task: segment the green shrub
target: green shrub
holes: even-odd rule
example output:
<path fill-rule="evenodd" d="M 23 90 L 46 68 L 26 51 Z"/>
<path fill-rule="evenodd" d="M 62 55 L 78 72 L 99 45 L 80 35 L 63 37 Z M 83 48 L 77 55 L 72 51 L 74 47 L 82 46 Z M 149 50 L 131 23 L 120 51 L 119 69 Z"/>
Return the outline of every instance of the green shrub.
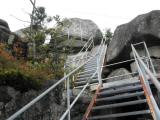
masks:
<path fill-rule="evenodd" d="M 0 69 L 0 85 L 2 85 L 11 86 L 20 91 L 23 92 L 27 91 L 31 89 L 38 89 L 40 88 L 40 84 L 37 83 L 39 82 L 37 82 L 31 77 L 21 73 L 20 71 L 11 69 Z"/>

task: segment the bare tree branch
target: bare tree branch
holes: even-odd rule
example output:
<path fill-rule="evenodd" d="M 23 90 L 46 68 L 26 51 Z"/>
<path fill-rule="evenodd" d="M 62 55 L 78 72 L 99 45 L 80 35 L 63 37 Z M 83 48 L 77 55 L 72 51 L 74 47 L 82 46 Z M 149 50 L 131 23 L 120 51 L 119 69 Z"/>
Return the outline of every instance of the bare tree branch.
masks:
<path fill-rule="evenodd" d="M 21 9 L 22 11 L 23 12 L 28 15 L 31 16 L 31 13 L 27 12 L 23 9 Z"/>
<path fill-rule="evenodd" d="M 29 23 L 30 25 L 31 22 L 20 19 L 13 15 L 9 15 L 12 17 L 22 22 Z"/>
<path fill-rule="evenodd" d="M 35 10 L 38 11 L 35 5 L 36 4 L 36 0 L 34 2 L 31 0 L 30 1 Z"/>

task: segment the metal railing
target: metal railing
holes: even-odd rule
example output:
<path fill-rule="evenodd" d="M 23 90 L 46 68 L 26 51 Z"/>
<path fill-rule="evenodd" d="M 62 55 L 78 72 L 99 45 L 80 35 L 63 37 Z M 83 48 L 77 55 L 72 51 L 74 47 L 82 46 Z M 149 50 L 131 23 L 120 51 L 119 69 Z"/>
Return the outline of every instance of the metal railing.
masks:
<path fill-rule="evenodd" d="M 155 76 L 155 71 L 150 57 L 149 54 L 146 44 L 143 42 L 140 43 L 135 45 L 145 44 L 144 45 L 147 52 L 148 58 L 149 56 L 149 61 L 151 65 L 151 69 L 150 71 L 150 66 L 146 66 L 149 64 L 147 62 L 145 65 L 145 63 L 140 57 L 135 48 L 133 44 L 131 45 L 133 53 L 136 63 L 136 65 L 137 65 L 140 78 L 141 83 L 143 87 L 144 92 L 147 100 L 147 102 L 151 111 L 152 117 L 153 115 L 154 120 L 160 120 L 160 111 L 156 102 L 153 95 L 149 84 L 148 77 L 148 75 L 155 86 L 158 90 L 160 93 L 160 84 L 156 77 Z"/>
<path fill-rule="evenodd" d="M 35 105 L 41 100 L 44 98 L 52 91 L 61 83 L 65 81 L 67 81 L 67 109 L 63 115 L 61 116 L 60 120 L 64 120 L 68 114 L 68 120 L 72 119 L 71 118 L 70 115 L 70 111 L 71 109 L 75 104 L 81 95 L 86 89 L 90 84 L 90 82 L 94 76 L 98 73 L 99 74 L 101 74 L 100 67 L 101 64 L 97 63 L 98 68 L 97 66 L 96 72 L 93 73 L 91 77 L 87 80 L 87 82 L 83 88 L 77 96 L 73 101 L 74 102 L 70 103 L 70 88 L 69 77 L 74 74 L 86 64 L 90 61 L 95 58 L 98 59 L 104 59 L 105 52 L 104 54 L 100 53 L 105 51 L 103 50 L 106 50 L 105 46 L 104 48 L 105 41 L 106 40 L 102 39 L 101 43 L 95 55 L 91 56 L 87 61 L 81 64 L 69 73 L 67 74 L 61 79 L 42 93 L 34 99 L 19 110 L 14 114 L 7 119 L 8 120 L 27 120 L 23 118 L 24 116 L 21 118 L 23 119 L 20 118 L 22 114 L 26 114 L 24 113 L 30 110 L 29 109 Z M 47 119 L 47 120 L 51 120 L 53 119 L 53 115 L 52 117 Z M 39 118 L 35 119 L 33 120 L 43 120 Z M 28 120 L 30 120 L 33 118 L 28 118 Z M 48 107 L 50 106 L 45 106 Z"/>
<path fill-rule="evenodd" d="M 93 48 L 94 47 L 94 43 L 93 36 L 90 36 L 90 37 L 83 47 L 77 54 L 78 55 L 83 51 L 84 51 L 85 54 L 90 48 L 91 50 L 91 44 Z M 88 55 L 86 54 L 84 55 L 83 53 L 82 57 L 81 55 L 79 59 L 78 57 L 80 56 L 75 56 L 71 61 L 68 62 L 67 60 L 66 64 L 68 66 L 67 64 L 71 64 L 76 62 L 80 63 L 79 62 L 86 58 L 88 58 Z"/>

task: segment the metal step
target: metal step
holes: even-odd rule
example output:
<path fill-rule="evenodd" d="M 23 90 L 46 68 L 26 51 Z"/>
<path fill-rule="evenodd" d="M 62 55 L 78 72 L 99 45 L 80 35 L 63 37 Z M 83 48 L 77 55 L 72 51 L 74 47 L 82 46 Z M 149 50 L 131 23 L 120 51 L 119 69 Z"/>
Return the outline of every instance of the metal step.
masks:
<path fill-rule="evenodd" d="M 84 77 L 82 78 L 77 78 L 76 82 L 77 81 L 85 81 L 89 79 L 90 78 L 92 77 Z M 99 79 L 97 78 L 99 77 L 95 76 L 91 79 Z"/>
<path fill-rule="evenodd" d="M 90 73 L 88 74 L 82 74 L 77 77 L 78 78 L 91 76 L 95 73 Z"/>
<path fill-rule="evenodd" d="M 74 82 L 78 82 L 87 81 L 87 79 L 82 80 L 78 80 L 78 79 Z M 91 79 L 94 81 L 95 81 L 98 79 L 96 78 Z"/>
<path fill-rule="evenodd" d="M 95 60 L 96 61 L 92 61 L 84 65 L 97 65 L 97 61 Z"/>
<path fill-rule="evenodd" d="M 92 60 L 85 64 L 86 65 L 90 65 L 97 64 L 97 60 L 95 59 L 96 60 Z"/>
<path fill-rule="evenodd" d="M 102 89 L 101 87 L 101 91 L 111 89 L 115 89 L 116 88 L 129 86 L 133 85 L 140 84 L 140 79 L 139 81 L 137 77 L 133 78 L 132 80 L 130 79 L 126 79 L 112 82 L 104 83 Z"/>
<path fill-rule="evenodd" d="M 101 87 L 101 91 L 105 90 L 114 89 L 121 88 L 119 87 L 133 86 L 140 84 L 140 80 L 136 77 L 134 79 L 133 77 L 131 81 L 131 79 L 126 79 L 112 82 L 104 83 L 102 89 Z M 149 80 L 149 84 L 153 84 L 151 80 Z"/>
<path fill-rule="evenodd" d="M 97 70 L 95 69 L 97 69 L 97 65 L 96 67 L 84 67 L 84 70 L 88 70 L 86 71 L 93 69 Z"/>
<path fill-rule="evenodd" d="M 137 115 L 150 114 L 151 113 L 150 110 L 143 110 L 139 111 L 129 112 L 123 113 L 119 113 L 106 115 L 102 115 L 90 117 L 89 116 L 88 120 L 99 120 L 109 118 L 116 118 L 120 117 L 133 116 Z"/>
<path fill-rule="evenodd" d="M 127 86 L 123 88 L 115 89 L 116 90 L 112 89 L 114 90 L 109 90 L 103 91 L 97 94 L 100 95 L 107 95 L 120 93 L 129 92 L 142 89 L 142 85 L 137 85 L 135 86 Z"/>
<path fill-rule="evenodd" d="M 83 72 L 79 72 L 79 75 L 86 73 L 93 73 L 97 70 L 96 69 L 92 69 L 90 70 L 84 70 Z"/>
<path fill-rule="evenodd" d="M 133 97 L 140 96 L 144 95 L 144 91 L 140 91 L 142 92 L 129 93 L 118 95 L 113 96 L 109 97 L 99 98 L 96 99 L 96 102 L 104 101 L 108 101 L 115 100 L 128 98 Z"/>
<path fill-rule="evenodd" d="M 85 86 L 84 85 L 80 85 L 80 86 L 73 87 L 76 89 L 81 89 Z M 98 85 L 100 83 L 91 83 L 91 85 L 90 83 L 88 87 L 92 86 L 93 85 Z"/>
<path fill-rule="evenodd" d="M 87 79 L 86 81 L 81 81 L 75 82 L 76 85 L 80 85 L 85 84 L 87 83 Z M 92 83 L 98 83 L 98 80 L 97 79 L 93 79 L 89 82 Z"/>
<path fill-rule="evenodd" d="M 85 66 L 84 64 L 84 68 L 97 67 L 97 65 L 95 64 L 90 65 L 86 64 Z"/>
<path fill-rule="evenodd" d="M 133 105 L 146 103 L 146 99 L 142 99 L 144 100 L 138 100 L 126 102 L 118 103 L 106 105 L 102 105 L 93 107 L 92 111 L 93 110 L 96 110 L 110 108 L 121 107 Z"/>

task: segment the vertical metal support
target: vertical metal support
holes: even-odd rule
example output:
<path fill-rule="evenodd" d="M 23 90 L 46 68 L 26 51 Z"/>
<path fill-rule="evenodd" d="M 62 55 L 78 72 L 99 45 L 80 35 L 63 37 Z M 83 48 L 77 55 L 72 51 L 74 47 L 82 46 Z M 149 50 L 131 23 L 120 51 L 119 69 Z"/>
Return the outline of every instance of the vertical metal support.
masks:
<path fill-rule="evenodd" d="M 70 38 L 70 36 L 69 27 L 68 29 L 68 42 Z"/>
<path fill-rule="evenodd" d="M 97 57 L 97 68 L 98 80 L 101 87 L 102 85 L 101 72 L 100 63 L 100 54 L 98 54 Z"/>
<path fill-rule="evenodd" d="M 81 20 L 80 22 L 80 27 L 81 37 L 81 41 L 83 41 L 82 35 L 82 31 Z"/>
<path fill-rule="evenodd" d="M 70 120 L 70 81 L 68 76 L 67 81 L 67 108 L 69 109 L 68 116 L 68 120 Z"/>
<path fill-rule="evenodd" d="M 69 76 L 66 81 L 67 83 L 66 82 L 67 88 L 67 108 L 69 109 L 68 116 L 68 120 L 70 120 L 70 83 Z M 70 38 L 69 31 L 69 27 L 68 29 L 68 42 Z"/>
<path fill-rule="evenodd" d="M 93 48 L 94 48 L 95 44 L 94 46 L 94 41 L 92 36 Z"/>
<path fill-rule="evenodd" d="M 105 53 L 103 53 L 105 49 L 104 50 L 105 46 L 105 42 L 102 38 L 102 41 L 100 45 L 100 50 L 98 55 L 97 56 L 97 66 L 98 80 L 100 85 L 102 86 L 102 77 L 101 79 L 102 75 L 101 77 L 102 73 L 102 65 L 101 67 L 102 63 L 103 61 L 104 63 L 104 55 L 103 54 Z M 102 61 L 101 62 L 101 60 L 102 60 Z"/>
<path fill-rule="evenodd" d="M 145 54 L 144 58 L 145 56 L 144 63 L 146 62 L 146 66 L 150 69 L 149 60 L 147 52 L 145 48 L 145 44 L 144 47 L 144 56 Z M 144 44 L 144 43 L 143 42 L 143 44 Z"/>
<path fill-rule="evenodd" d="M 145 42 L 144 41 L 144 45 L 149 59 L 153 73 L 156 75 L 156 72 L 151 59 L 150 56 L 150 54 L 147 48 L 147 46 Z"/>
<path fill-rule="evenodd" d="M 66 76 L 66 62 L 64 65 L 64 76 Z M 67 84 L 66 79 L 64 83 L 65 85 L 65 89 L 67 89 Z"/>
<path fill-rule="evenodd" d="M 70 80 L 69 80 L 69 77 L 67 78 L 67 80 L 65 80 L 65 87 L 67 89 L 67 108 L 69 109 L 69 112 L 68 112 L 68 120 L 70 120 Z M 66 76 L 65 68 L 66 69 L 66 64 L 64 64 L 64 76 Z M 69 37 L 68 37 L 69 38 Z M 69 40 L 69 39 L 68 40 Z"/>
<path fill-rule="evenodd" d="M 73 75 L 72 78 L 72 83 L 76 82 L 75 81 L 75 75 Z"/>

